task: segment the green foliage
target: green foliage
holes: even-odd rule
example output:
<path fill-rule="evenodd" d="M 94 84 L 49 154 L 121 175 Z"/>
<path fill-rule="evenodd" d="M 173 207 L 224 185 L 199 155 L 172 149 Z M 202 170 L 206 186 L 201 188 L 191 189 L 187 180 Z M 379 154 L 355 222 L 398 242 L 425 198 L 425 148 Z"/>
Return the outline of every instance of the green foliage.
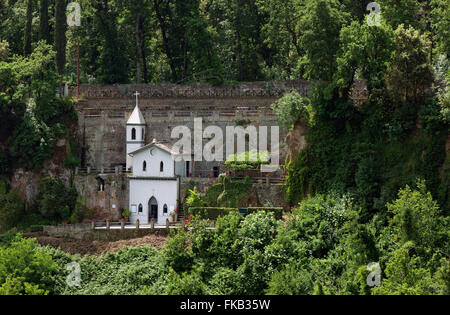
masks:
<path fill-rule="evenodd" d="M 273 213 L 274 217 L 278 220 L 281 220 L 283 216 L 283 208 L 281 207 L 249 207 L 248 209 L 247 207 L 248 214 L 250 214 L 263 211 L 264 212 L 268 212 Z"/>
<path fill-rule="evenodd" d="M 269 284 L 269 288 L 267 292 L 270 295 L 306 295 L 311 293 L 313 286 L 312 277 L 310 273 L 300 268 L 290 264 L 288 264 L 281 270 L 275 272 L 272 276 Z"/>
<path fill-rule="evenodd" d="M 307 0 L 305 6 L 304 13 L 301 17 L 299 26 L 303 33 L 300 41 L 301 46 L 305 53 L 299 60 L 299 66 L 304 74 L 304 78 L 312 80 L 321 80 L 330 81 L 336 68 L 335 57 L 339 47 L 339 34 L 341 27 L 347 23 L 349 17 L 347 12 L 341 10 L 341 5 L 338 1 L 332 0 Z"/>
<path fill-rule="evenodd" d="M 339 33 L 342 27 L 354 22 L 365 23 L 367 2 L 346 0 L 337 1 L 297 0 L 223 0 L 211 1 L 195 0 L 187 2 L 181 0 L 137 1 L 111 0 L 81 1 L 82 26 L 68 29 L 65 22 L 65 4 L 60 1 L 39 1 L 39 7 L 33 1 L 23 0 L 17 1 L 3 0 L 0 16 L 0 38 L 9 42 L 11 55 L 28 53 L 32 52 L 39 40 L 55 45 L 58 71 L 71 86 L 76 83 L 77 46 L 80 41 L 81 83 L 176 82 L 208 82 L 219 84 L 225 81 L 285 80 L 303 78 L 331 80 L 336 68 L 335 56 L 340 46 Z M 419 1 L 415 0 L 380 0 L 382 21 L 396 29 L 401 23 L 432 35 L 436 54 L 448 54 L 448 3 L 444 0 Z"/>
<path fill-rule="evenodd" d="M 269 164 L 269 152 L 263 151 L 251 150 L 253 151 L 248 151 L 228 156 L 225 162 L 225 167 L 226 165 L 227 170 L 232 171 L 258 170 L 262 164 Z"/>
<path fill-rule="evenodd" d="M 433 22 L 432 24 L 435 34 L 437 38 L 436 48 L 438 52 L 446 56 L 450 56 L 450 44 L 448 40 L 450 36 L 450 21 L 448 17 L 450 16 L 450 9 L 448 5 L 445 0 L 432 0 L 431 3 L 432 9 L 431 14 L 433 18 Z"/>
<path fill-rule="evenodd" d="M 49 253 L 53 258 L 58 267 L 53 294 L 58 294 L 71 295 L 75 294 L 86 295 L 117 295 L 147 293 L 148 294 L 162 294 L 166 285 L 164 279 L 167 273 L 161 253 L 154 248 L 149 246 L 140 246 L 132 248 L 125 248 L 115 253 L 109 253 L 97 257 L 88 255 L 81 258 L 78 256 L 72 256 L 55 249 L 46 248 L 45 251 Z M 81 272 L 81 283 L 80 287 L 70 287 L 66 285 L 66 280 L 70 272 L 66 269 L 66 265 L 74 261 L 80 264 Z"/>
<path fill-rule="evenodd" d="M 394 29 L 403 24 L 407 26 L 413 26 L 417 28 L 419 26 L 417 16 L 420 5 L 420 2 L 415 0 L 406 0 L 402 1 L 388 0 L 381 0 L 379 1 L 381 8 L 381 13 L 383 20 L 389 23 Z"/>
<path fill-rule="evenodd" d="M 6 41 L 4 40 L 0 42 L 0 62 L 2 61 L 6 61 L 9 57 L 10 53 L 9 48 L 9 43 Z"/>
<path fill-rule="evenodd" d="M 376 295 L 422 295 L 437 294 L 436 290 L 437 284 L 433 282 L 430 271 L 419 267 L 418 264 L 419 258 L 414 256 L 410 258 L 410 254 L 407 245 L 404 246 L 393 253 L 393 256 L 386 266 L 385 274 L 387 279 L 383 279 L 381 287 L 372 288 L 372 293 Z"/>
<path fill-rule="evenodd" d="M 9 193 L 0 196 L 0 231 L 5 232 L 14 227 L 18 224 L 22 217 L 25 213 L 25 207 L 24 203 L 21 198 L 19 191 L 12 189 Z"/>
<path fill-rule="evenodd" d="M 0 112 L 6 123 L 0 127 L 2 132 L 1 141 L 8 142 L 8 149 L 2 156 L 2 163 L 3 173 L 8 172 L 12 164 L 30 170 L 36 170 L 42 167 L 42 163 L 54 155 L 54 146 L 57 140 L 68 133 L 68 129 L 77 119 L 72 102 L 67 99 L 55 99 L 55 90 L 57 86 L 57 76 L 54 69 L 55 55 L 50 46 L 40 41 L 31 55 L 27 58 L 15 55 L 9 62 L 0 62 Z"/>
<path fill-rule="evenodd" d="M 131 211 L 128 209 L 124 209 L 122 213 L 122 217 L 128 220 L 129 218 L 130 220 L 131 215 Z"/>
<path fill-rule="evenodd" d="M 217 207 L 236 208 L 240 200 L 246 196 L 250 192 L 251 183 L 245 182 L 230 181 L 228 175 L 222 174 L 219 178 L 219 180 L 223 180 L 221 184 L 217 184 L 209 187 L 202 199 L 207 206 L 212 207 Z"/>
<path fill-rule="evenodd" d="M 53 273 L 56 269 L 56 266 L 49 254 L 39 248 L 34 239 L 23 239 L 13 242 L 7 247 L 0 247 L 0 294 L 45 294 L 49 293 L 52 288 L 53 282 Z"/>
<path fill-rule="evenodd" d="M 408 103 L 412 105 L 417 105 L 424 101 L 427 90 L 431 85 L 433 76 L 432 68 L 428 61 L 428 43 L 424 36 L 421 35 L 419 31 L 411 27 L 406 29 L 402 24 L 395 31 L 395 39 L 396 49 L 391 62 L 389 65 L 387 72 L 386 82 L 394 100 L 400 103 Z"/>
<path fill-rule="evenodd" d="M 203 219 L 206 219 L 215 220 L 220 217 L 226 216 L 227 215 L 231 212 L 238 212 L 238 209 L 234 208 L 229 208 L 207 207 L 190 207 L 188 213 L 191 216 L 197 216 Z"/>
<path fill-rule="evenodd" d="M 438 220 L 438 216 L 440 212 L 437 202 L 433 200 L 431 194 L 426 190 L 425 181 L 417 182 L 418 190 L 412 190 L 408 185 L 405 189 L 400 189 L 397 200 L 392 203 L 387 205 L 388 210 L 393 213 L 392 225 L 397 236 L 401 243 L 405 243 L 412 240 L 417 246 L 426 247 L 430 246 L 434 248 L 438 248 L 442 246 L 442 250 L 448 249 L 448 232 L 443 235 L 436 232 L 442 230 L 437 228 Z"/>
<path fill-rule="evenodd" d="M 308 106 L 309 102 L 307 98 L 302 97 L 296 92 L 292 92 L 285 95 L 271 106 L 273 112 L 277 115 L 279 124 L 283 127 L 287 129 L 291 128 L 293 124 L 299 121 L 306 123 L 309 121 L 310 109 Z"/>
<path fill-rule="evenodd" d="M 365 22 L 361 24 L 357 22 L 352 22 L 352 24 L 341 29 L 340 34 L 340 38 L 341 46 L 336 60 L 337 64 L 337 70 L 334 75 L 335 85 L 349 89 L 356 79 L 366 79 L 368 88 L 370 90 L 383 87 L 387 62 L 391 60 L 391 55 L 394 49 L 394 33 L 391 27 L 384 23 L 378 27 L 371 27 Z"/>
<path fill-rule="evenodd" d="M 200 207 L 204 205 L 203 201 L 202 201 L 198 191 L 197 192 L 197 187 L 194 187 L 194 189 L 188 191 L 187 197 L 185 203 L 188 207 L 188 208 L 195 207 Z"/>
<path fill-rule="evenodd" d="M 39 210 L 43 217 L 48 218 L 61 219 L 69 221 L 72 213 L 75 208 L 77 197 L 77 193 L 75 187 L 66 187 L 64 183 L 59 179 L 48 177 L 40 179 L 39 186 L 39 193 L 37 199 L 39 207 Z"/>
<path fill-rule="evenodd" d="M 205 286 L 198 272 L 194 271 L 187 272 L 179 274 L 171 270 L 167 277 L 167 288 L 165 293 L 169 295 L 191 295 L 189 296 L 198 295 L 203 295 L 205 291 Z"/>

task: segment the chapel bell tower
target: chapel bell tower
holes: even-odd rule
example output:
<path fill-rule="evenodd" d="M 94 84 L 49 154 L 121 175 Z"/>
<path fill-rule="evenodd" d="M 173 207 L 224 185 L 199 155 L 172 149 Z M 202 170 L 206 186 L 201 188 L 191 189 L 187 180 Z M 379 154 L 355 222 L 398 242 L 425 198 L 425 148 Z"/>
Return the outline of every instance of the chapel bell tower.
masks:
<path fill-rule="evenodd" d="M 138 103 L 138 96 L 140 95 L 137 91 L 134 95 L 136 96 L 136 105 L 126 125 L 126 167 L 128 171 L 132 166 L 132 157 L 129 156 L 129 152 L 130 153 L 137 150 L 145 145 L 145 131 L 146 125 L 145 120 L 139 108 Z"/>

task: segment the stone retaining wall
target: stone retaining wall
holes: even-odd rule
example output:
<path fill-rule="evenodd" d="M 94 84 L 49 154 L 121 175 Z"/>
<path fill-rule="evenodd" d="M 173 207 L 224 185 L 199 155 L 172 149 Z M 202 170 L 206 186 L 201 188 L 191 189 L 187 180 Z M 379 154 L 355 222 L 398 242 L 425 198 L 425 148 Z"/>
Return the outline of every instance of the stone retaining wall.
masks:
<path fill-rule="evenodd" d="M 91 224 L 87 224 L 62 225 L 54 226 L 45 226 L 43 231 L 46 235 L 54 237 L 72 239 L 94 241 L 115 241 L 127 239 L 139 238 L 152 234 L 168 236 L 169 232 L 166 228 L 158 229 L 123 229 L 125 230 L 117 229 L 112 229 L 108 230 L 104 229 L 97 229 L 93 230 Z"/>

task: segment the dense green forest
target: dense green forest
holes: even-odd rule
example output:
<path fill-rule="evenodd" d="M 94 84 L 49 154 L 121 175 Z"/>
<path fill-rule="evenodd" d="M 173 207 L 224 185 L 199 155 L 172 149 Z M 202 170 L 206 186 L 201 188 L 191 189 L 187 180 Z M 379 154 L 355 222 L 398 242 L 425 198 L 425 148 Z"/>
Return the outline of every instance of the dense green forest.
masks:
<path fill-rule="evenodd" d="M 338 67 L 336 56 L 343 43 L 340 38 L 341 28 L 349 26 L 353 22 L 364 23 L 369 1 L 357 0 L 168 0 L 81 0 L 81 27 L 67 27 L 64 11 L 69 0 L 1 0 L 0 5 L 0 38 L 8 42 L 12 54 L 29 55 L 41 40 L 53 46 L 57 54 L 58 73 L 64 75 L 64 80 L 73 85 L 76 81 L 77 46 L 80 42 L 81 82 L 110 83 L 153 82 L 188 82 L 209 81 L 215 83 L 226 81 L 281 80 L 302 78 L 316 80 L 330 80 Z M 449 51 L 449 10 L 447 0 L 408 0 L 402 1 L 380 0 L 382 18 L 395 30 L 401 24 L 413 27 L 428 38 L 433 51 L 430 57 L 435 63 L 441 54 L 447 55 Z"/>
<path fill-rule="evenodd" d="M 379 25 L 371 26 L 366 22 L 368 1 L 332 0 L 105 0 L 81 1 L 81 27 L 67 27 L 65 16 L 66 0 L 0 0 L 0 224 L 2 231 L 0 250 L 0 294 L 450 294 L 450 167 L 448 147 L 450 114 L 450 7 L 447 0 L 380 0 L 381 20 Z M 272 213 L 258 212 L 245 217 L 235 213 L 220 217 L 214 230 L 206 229 L 210 223 L 194 216 L 189 229 L 174 233 L 162 251 L 147 247 L 130 248 L 97 257 L 73 255 L 52 248 L 39 246 L 34 240 L 22 238 L 18 231 L 29 231 L 32 225 L 65 221 L 77 222 L 89 217 L 74 189 L 56 179 L 42 178 L 35 203 L 26 205 L 17 191 L 7 186 L 15 168 L 38 170 L 53 155 L 56 140 L 67 137 L 65 167 L 72 169 L 81 162 L 74 129 L 77 119 L 71 99 L 55 97 L 55 92 L 62 81 L 75 86 L 78 42 L 80 46 L 81 82 L 98 84 L 168 82 L 180 83 L 207 82 L 214 84 L 239 81 L 308 79 L 313 83 L 311 95 L 306 98 L 294 92 L 286 94 L 272 106 L 281 127 L 291 131 L 299 122 L 306 127 L 307 146 L 285 161 L 286 182 L 284 190 L 291 211 L 278 221 Z M 202 196 L 194 188 L 185 202 L 187 206 L 235 206 L 237 197 L 250 183 L 224 181 Z M 66 264 L 74 261 L 82 267 L 81 287 L 68 287 Z M 349 99 L 356 80 L 364 80 L 368 97 L 359 105 Z M 377 263 L 381 271 L 380 286 L 368 286 L 369 263 Z"/>

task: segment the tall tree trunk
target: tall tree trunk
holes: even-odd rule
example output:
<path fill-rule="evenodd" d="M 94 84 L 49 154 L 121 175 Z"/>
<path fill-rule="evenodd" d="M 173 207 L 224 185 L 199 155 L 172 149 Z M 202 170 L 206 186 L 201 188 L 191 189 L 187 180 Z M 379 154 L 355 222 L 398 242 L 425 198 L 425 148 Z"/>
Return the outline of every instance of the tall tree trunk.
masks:
<path fill-rule="evenodd" d="M 140 84 L 142 80 L 142 64 L 141 62 L 143 58 L 142 57 L 142 53 L 141 44 L 142 46 L 141 39 L 141 35 L 140 28 L 141 18 L 139 13 L 137 13 L 136 18 L 135 32 L 136 46 L 136 84 Z"/>
<path fill-rule="evenodd" d="M 143 19 L 141 19 L 139 26 L 140 31 L 142 35 L 141 36 L 142 41 L 141 42 L 141 48 L 140 46 L 142 59 L 143 65 L 143 78 L 145 83 L 147 83 L 149 82 L 148 75 L 148 71 L 146 53 L 145 49 L 146 45 L 145 46 L 146 39 L 145 32 L 143 23 Z"/>
<path fill-rule="evenodd" d="M 39 36 L 39 40 L 44 40 L 48 43 L 50 43 L 49 21 L 48 6 L 49 8 L 48 0 L 40 0 L 40 23 Z"/>
<path fill-rule="evenodd" d="M 27 0 L 27 4 L 26 19 L 27 19 L 26 24 L 25 34 L 24 43 L 24 55 L 28 56 L 29 55 L 31 54 L 32 50 L 31 46 L 32 26 L 32 19 L 33 1 L 31 0 Z"/>
<path fill-rule="evenodd" d="M 66 54 L 66 1 L 64 0 L 56 0 L 55 9 L 55 39 L 56 59 L 56 63 L 57 71 L 59 75 L 60 89 L 60 95 L 62 95 L 62 81 L 65 70 Z"/>
<path fill-rule="evenodd" d="M 157 18 L 158 19 L 162 35 L 163 43 L 166 54 L 168 58 L 170 67 L 171 69 L 173 80 L 175 83 L 177 81 L 178 77 L 175 65 L 171 51 L 169 43 L 167 36 L 167 27 L 164 18 L 161 13 L 160 6 L 161 1 L 159 0 L 154 0 L 154 7 Z"/>
<path fill-rule="evenodd" d="M 236 13 L 235 27 L 236 33 L 236 42 L 237 56 L 239 75 L 239 81 L 243 81 L 245 77 L 242 56 L 242 45 L 241 41 L 240 22 L 240 18 L 239 7 Z"/>

